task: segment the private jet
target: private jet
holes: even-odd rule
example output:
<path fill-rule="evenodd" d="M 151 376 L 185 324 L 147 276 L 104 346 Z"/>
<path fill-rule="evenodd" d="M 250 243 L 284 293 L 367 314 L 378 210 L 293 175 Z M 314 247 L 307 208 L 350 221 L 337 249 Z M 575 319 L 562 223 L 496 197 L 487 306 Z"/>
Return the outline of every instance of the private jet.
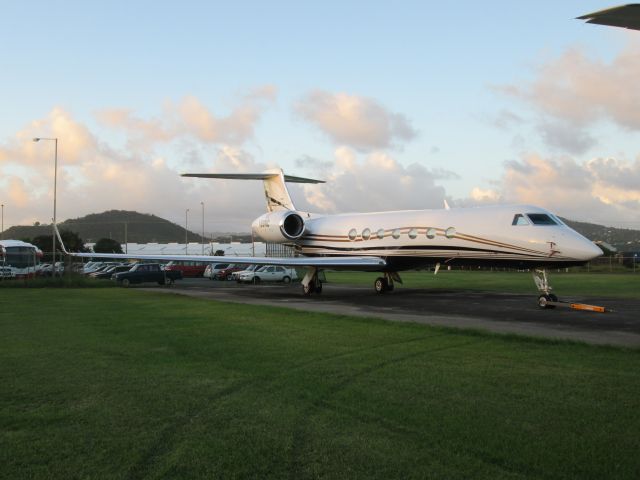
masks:
<path fill-rule="evenodd" d="M 289 245 L 294 251 L 296 256 L 284 258 L 264 257 L 233 257 L 236 264 L 280 265 L 291 267 L 305 267 L 307 271 L 301 283 L 304 295 L 322 293 L 321 271 L 326 269 L 380 272 L 374 283 L 375 292 L 381 294 L 393 291 L 395 283 L 402 283 L 400 271 L 432 268 L 437 274 L 441 267 L 508 267 L 531 270 L 539 292 L 538 303 L 541 308 L 550 308 L 559 299 L 551 292 L 546 269 L 583 265 L 604 253 L 595 244 L 566 225 L 553 213 L 534 205 L 504 205 L 467 208 L 449 208 L 426 210 L 414 210 L 328 215 L 300 211 L 295 207 L 286 185 L 290 183 L 319 184 L 321 180 L 285 175 L 281 169 L 253 174 L 187 173 L 181 176 L 228 180 L 259 180 L 263 182 L 267 211 L 252 222 L 253 235 L 263 241 Z M 219 257 L 196 255 L 149 255 L 70 253 L 66 254 L 77 257 L 154 260 L 218 261 Z"/>

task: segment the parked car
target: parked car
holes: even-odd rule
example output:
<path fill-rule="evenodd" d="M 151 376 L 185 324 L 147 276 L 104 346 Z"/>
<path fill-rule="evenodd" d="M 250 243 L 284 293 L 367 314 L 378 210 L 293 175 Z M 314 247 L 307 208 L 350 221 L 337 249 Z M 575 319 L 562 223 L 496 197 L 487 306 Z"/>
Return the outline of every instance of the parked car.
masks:
<path fill-rule="evenodd" d="M 227 263 L 220 263 L 218 264 L 211 264 L 206 266 L 203 276 L 212 280 L 217 279 L 219 272 L 227 268 L 233 264 Z"/>
<path fill-rule="evenodd" d="M 8 279 L 15 278 L 15 273 L 11 267 L 0 267 L 0 279 Z"/>
<path fill-rule="evenodd" d="M 165 270 L 177 270 L 181 271 L 184 277 L 203 277 L 207 264 L 205 262 L 191 261 L 171 261 L 165 266 Z"/>
<path fill-rule="evenodd" d="M 287 268 L 279 266 L 263 266 L 251 272 L 243 272 L 239 277 L 239 282 L 244 283 L 276 282 L 290 283 L 292 280 L 297 279 L 297 275 L 295 269 Z"/>
<path fill-rule="evenodd" d="M 112 275 L 123 272 L 128 272 L 132 268 L 133 264 L 126 264 L 122 265 L 110 266 L 104 270 L 99 272 L 95 272 L 89 275 L 97 279 L 111 279 Z"/>
<path fill-rule="evenodd" d="M 244 269 L 244 266 L 236 265 L 230 265 L 229 267 L 218 272 L 217 277 L 218 280 L 232 280 L 232 274 L 236 272 L 240 271 Z"/>
<path fill-rule="evenodd" d="M 247 266 L 242 270 L 235 271 L 231 273 L 230 278 L 230 280 L 234 280 L 238 282 L 241 274 L 251 272 L 263 266 L 254 264 L 253 265 L 249 265 Z"/>
<path fill-rule="evenodd" d="M 111 278 L 119 284 L 126 287 L 132 284 L 151 282 L 155 282 L 161 285 L 174 283 L 175 280 L 182 279 L 182 272 L 178 271 L 164 270 L 161 264 L 155 263 L 138 263 L 132 267 L 129 271 L 114 274 Z"/>

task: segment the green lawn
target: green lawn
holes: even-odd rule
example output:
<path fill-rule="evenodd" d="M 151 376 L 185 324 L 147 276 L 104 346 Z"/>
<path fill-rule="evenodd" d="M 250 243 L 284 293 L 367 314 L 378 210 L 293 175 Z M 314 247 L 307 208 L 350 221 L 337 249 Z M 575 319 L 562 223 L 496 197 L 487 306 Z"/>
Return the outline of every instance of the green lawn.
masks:
<path fill-rule="evenodd" d="M 421 325 L 221 303 L 125 289 L 5 289 L 0 297 L 0 478 L 7 478 L 362 478 L 637 478 L 640 471 L 640 351 L 431 328 Z"/>
<path fill-rule="evenodd" d="M 445 289 L 487 291 L 499 291 L 515 293 L 529 293 L 533 294 L 537 292 L 531 273 L 527 272 L 479 271 L 457 270 L 442 270 L 435 276 L 433 272 L 423 271 L 400 272 L 404 287 L 412 288 Z M 640 273 L 570 273 L 551 271 L 549 275 L 550 284 L 558 295 L 582 295 L 629 298 L 640 298 Z M 373 281 L 381 274 L 373 273 L 351 272 L 326 272 L 327 281 L 332 283 L 370 285 L 373 289 Z"/>

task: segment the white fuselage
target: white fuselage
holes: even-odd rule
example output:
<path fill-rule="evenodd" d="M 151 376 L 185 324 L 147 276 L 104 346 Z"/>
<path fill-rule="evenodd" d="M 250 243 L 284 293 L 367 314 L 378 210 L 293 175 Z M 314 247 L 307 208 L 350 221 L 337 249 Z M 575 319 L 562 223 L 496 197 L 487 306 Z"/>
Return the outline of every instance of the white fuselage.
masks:
<path fill-rule="evenodd" d="M 583 264 L 603 253 L 590 241 L 567 226 L 551 213 L 539 207 L 528 205 L 510 205 L 452 209 L 343 214 L 322 216 L 305 214 L 304 233 L 300 238 L 291 243 L 304 256 L 373 256 L 385 258 L 390 270 L 404 270 L 442 262 L 458 265 L 496 265 L 565 266 Z M 259 225 L 254 221 L 254 233 L 260 235 Z"/>

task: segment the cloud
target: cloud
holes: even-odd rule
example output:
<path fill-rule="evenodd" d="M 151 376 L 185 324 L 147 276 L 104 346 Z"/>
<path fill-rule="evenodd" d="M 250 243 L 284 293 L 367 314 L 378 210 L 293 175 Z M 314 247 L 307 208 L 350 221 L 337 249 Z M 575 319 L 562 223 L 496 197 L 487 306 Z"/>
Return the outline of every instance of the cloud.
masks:
<path fill-rule="evenodd" d="M 548 146 L 573 154 L 583 154 L 598 143 L 589 133 L 566 122 L 562 121 L 543 121 L 538 124 L 538 130 L 543 140 Z"/>
<path fill-rule="evenodd" d="M 326 180 L 327 184 L 317 185 L 305 185 L 302 189 L 305 195 L 304 202 L 300 202 L 300 207 L 316 212 L 329 213 L 338 213 L 360 211 L 364 212 L 407 209 L 442 208 L 445 193 L 444 188 L 435 184 L 437 174 L 418 164 L 412 164 L 406 167 L 386 153 L 378 152 L 362 155 L 347 147 L 338 147 L 334 153 L 334 161 L 329 171 L 323 163 L 321 171 L 314 172 L 314 176 Z"/>
<path fill-rule="evenodd" d="M 546 115 L 556 118 L 577 126 L 586 126 L 604 117 L 619 125 L 631 130 L 640 130 L 640 89 L 636 88 L 640 72 L 640 46 L 631 44 L 608 63 L 590 57 L 583 50 L 576 48 L 569 49 L 560 56 L 538 67 L 535 78 L 530 82 L 523 85 L 505 85 L 495 88 L 503 93 L 524 100 Z"/>
<path fill-rule="evenodd" d="M 350 147 L 362 152 L 367 152 L 378 149 L 386 149 L 396 147 L 416 137 L 417 133 L 403 115 L 389 111 L 373 99 L 342 93 L 335 94 L 321 90 L 317 90 L 308 94 L 295 106 L 295 110 L 298 115 L 321 130 L 325 134 L 337 145 L 342 145 Z"/>
<path fill-rule="evenodd" d="M 594 159 L 581 164 L 569 157 L 545 158 L 532 153 L 516 161 L 506 162 L 503 176 L 495 188 L 488 190 L 474 188 L 469 196 L 476 203 L 488 202 L 527 203 L 542 206 L 571 219 L 586 221 L 608 225 L 619 224 L 629 224 L 637 228 L 638 214 L 640 207 L 640 161 L 631 162 L 614 159 Z"/>
<path fill-rule="evenodd" d="M 206 231 L 248 231 L 250 221 L 265 211 L 262 189 L 258 182 L 218 182 L 202 179 L 188 179 L 180 177 L 185 168 L 168 160 L 166 146 L 160 139 L 137 149 L 130 144 L 120 149 L 101 138 L 63 109 L 55 108 L 49 115 L 26 126 L 0 146 L 0 191 L 5 192 L 2 199 L 5 206 L 5 226 L 17 224 L 31 224 L 36 221 L 48 223 L 52 216 L 53 190 L 53 142 L 33 143 L 32 138 L 39 135 L 59 138 L 57 213 L 60 220 L 112 209 L 136 210 L 146 213 L 154 213 L 183 225 L 185 209 L 189 208 L 200 226 L 200 202 L 204 200 L 206 208 Z M 199 171 L 261 171 L 273 166 L 258 163 L 240 147 L 225 145 L 203 147 L 201 142 L 189 151 L 188 162 Z M 184 133 L 175 140 L 179 146 L 189 134 Z"/>
<path fill-rule="evenodd" d="M 264 110 L 277 97 L 277 89 L 273 86 L 263 86 L 248 93 L 242 97 L 239 104 L 226 116 L 219 116 L 215 114 L 197 98 L 193 96 L 187 96 L 177 103 L 167 102 L 160 117 L 147 120 L 137 117 L 128 109 L 108 109 L 97 112 L 96 116 L 102 125 L 112 128 L 122 130 L 131 137 L 131 142 L 138 145 L 155 142 L 169 142 L 181 137 L 189 135 L 202 142 L 216 144 L 242 145 L 254 136 L 255 128 Z"/>

